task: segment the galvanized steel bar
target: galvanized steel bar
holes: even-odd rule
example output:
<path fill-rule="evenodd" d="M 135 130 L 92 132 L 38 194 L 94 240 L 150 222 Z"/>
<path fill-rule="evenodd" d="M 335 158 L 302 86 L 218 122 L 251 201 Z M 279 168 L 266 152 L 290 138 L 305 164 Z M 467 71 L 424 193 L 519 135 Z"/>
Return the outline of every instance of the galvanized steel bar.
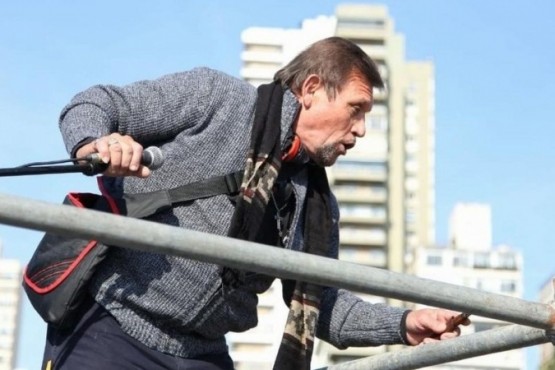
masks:
<path fill-rule="evenodd" d="M 180 256 L 266 274 L 276 277 L 303 280 L 323 285 L 345 288 L 350 290 L 456 310 L 524 325 L 547 329 L 553 326 L 555 314 L 553 308 L 547 305 L 427 279 L 396 273 L 381 269 L 306 254 L 215 235 L 208 234 L 171 226 L 62 205 L 58 205 L 9 195 L 0 194 L 0 222 L 9 225 L 99 240 L 108 244 L 141 250 Z"/>
<path fill-rule="evenodd" d="M 505 351 L 550 342 L 544 330 L 518 325 L 507 325 L 502 327 L 462 336 L 452 339 L 403 349 L 398 351 L 381 354 L 366 358 L 321 368 L 318 370 L 362 370 L 373 369 L 404 370 L 415 369 L 493 353 Z"/>

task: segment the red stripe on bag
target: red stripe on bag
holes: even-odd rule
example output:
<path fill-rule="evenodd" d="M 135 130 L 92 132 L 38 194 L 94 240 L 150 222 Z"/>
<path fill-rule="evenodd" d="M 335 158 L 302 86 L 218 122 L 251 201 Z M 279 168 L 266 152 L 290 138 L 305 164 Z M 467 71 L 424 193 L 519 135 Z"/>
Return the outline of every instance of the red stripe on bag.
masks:
<path fill-rule="evenodd" d="M 39 294 L 46 294 L 52 291 L 62 284 L 67 277 L 68 277 L 87 255 L 97 244 L 97 241 L 91 240 L 86 246 L 79 255 L 65 271 L 65 272 L 52 283 L 44 288 L 39 287 L 27 274 L 27 267 L 25 268 L 24 275 L 25 283 L 34 291 Z M 97 177 L 97 181 L 100 191 L 107 201 L 113 214 L 121 214 L 116 202 L 106 191 L 101 180 L 101 177 Z M 79 208 L 86 208 L 82 201 L 78 198 L 80 193 L 69 193 L 68 198 L 73 205 Z"/>
<path fill-rule="evenodd" d="M 89 253 L 91 249 L 95 247 L 98 241 L 90 241 L 85 248 L 73 262 L 67 270 L 57 279 L 51 284 L 43 288 L 41 288 L 34 283 L 27 275 L 25 270 L 24 279 L 27 285 L 33 289 L 36 293 L 41 294 L 45 294 L 50 292 L 58 287 L 73 271 L 79 264 L 84 257 Z"/>

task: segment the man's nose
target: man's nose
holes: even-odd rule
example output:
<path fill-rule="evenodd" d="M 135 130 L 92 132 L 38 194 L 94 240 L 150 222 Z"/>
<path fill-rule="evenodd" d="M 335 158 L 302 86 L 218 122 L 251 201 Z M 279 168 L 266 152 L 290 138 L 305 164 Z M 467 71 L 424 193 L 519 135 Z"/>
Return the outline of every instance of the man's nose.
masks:
<path fill-rule="evenodd" d="M 362 118 L 357 120 L 353 126 L 352 132 L 355 136 L 359 137 L 363 137 L 365 135 L 366 131 L 365 121 L 364 117 Z"/>

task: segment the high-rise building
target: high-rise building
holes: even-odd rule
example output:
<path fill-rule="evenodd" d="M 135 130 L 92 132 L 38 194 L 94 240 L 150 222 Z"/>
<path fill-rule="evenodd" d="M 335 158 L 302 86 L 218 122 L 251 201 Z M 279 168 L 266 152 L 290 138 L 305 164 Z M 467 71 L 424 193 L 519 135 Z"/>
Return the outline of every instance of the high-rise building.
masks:
<path fill-rule="evenodd" d="M 340 224 L 340 259 L 399 272 L 404 272 L 404 257 L 407 250 L 416 246 L 434 244 L 435 227 L 434 210 L 435 95 L 434 68 L 432 63 L 427 61 L 405 61 L 404 36 L 396 33 L 393 20 L 384 5 L 338 5 L 335 14 L 303 20 L 299 29 L 249 28 L 242 33 L 244 50 L 241 56 L 243 63 L 241 76 L 255 86 L 271 81 L 275 72 L 314 41 L 335 35 L 354 41 L 375 61 L 387 88 L 374 91 L 374 105 L 372 111 L 366 118 L 366 137 L 357 139 L 357 146 L 328 170 L 330 185 L 339 202 L 341 215 Z M 228 338 L 231 352 L 238 370 L 249 369 L 270 369 L 278 347 L 287 312 L 281 300 L 281 288 L 278 282 L 260 298 L 259 326 L 245 334 L 230 334 Z M 387 347 L 340 350 L 319 341 L 315 347 L 315 361 L 325 365 L 385 351 Z M 365 299 L 375 302 L 385 302 L 385 298 L 360 295 Z"/>
<path fill-rule="evenodd" d="M 2 258 L 2 245 L 0 241 L 0 370 L 10 370 L 15 369 L 18 338 L 19 319 L 21 310 L 21 288 L 22 268 L 19 260 L 5 259 Z"/>
<path fill-rule="evenodd" d="M 408 272 L 419 277 L 436 280 L 458 285 L 519 298 L 523 297 L 523 262 L 521 253 L 505 245 L 493 247 L 491 243 L 491 211 L 489 205 L 481 204 L 457 204 L 451 216 L 451 244 L 447 247 L 438 247 L 416 248 L 411 255 L 413 259 Z M 446 370 L 495 369 L 514 370 L 525 369 L 524 349 L 516 349 L 429 367 L 427 369 Z M 502 326 L 508 324 L 498 320 L 477 316 L 471 316 L 471 325 L 461 327 L 461 334 L 465 335 Z M 421 308 L 423 305 L 415 305 L 415 308 Z M 487 248 L 485 243 L 490 243 Z"/>

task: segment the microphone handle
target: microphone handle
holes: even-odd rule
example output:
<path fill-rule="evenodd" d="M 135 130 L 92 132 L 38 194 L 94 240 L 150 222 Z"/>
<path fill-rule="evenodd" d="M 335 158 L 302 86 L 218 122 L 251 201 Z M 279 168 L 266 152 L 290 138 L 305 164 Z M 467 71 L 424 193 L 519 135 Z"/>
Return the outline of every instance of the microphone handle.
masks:
<path fill-rule="evenodd" d="M 104 167 L 99 166 L 99 168 L 103 168 L 103 171 L 108 167 L 109 163 L 107 164 L 102 161 L 98 153 L 95 153 L 88 155 L 84 158 L 87 162 L 87 163 L 91 163 L 97 165 L 104 165 Z M 152 153 L 146 150 L 142 152 L 141 164 L 147 167 L 149 167 L 156 164 Z"/>
<path fill-rule="evenodd" d="M 81 172 L 87 176 L 94 176 L 103 173 L 108 167 L 110 165 L 99 160 L 96 160 L 92 159 L 92 160 L 86 163 L 87 164 L 81 164 L 82 168 Z"/>
<path fill-rule="evenodd" d="M 108 167 L 110 163 L 104 163 L 101 159 L 97 152 L 86 156 L 87 163 L 83 165 L 82 173 L 88 176 L 92 176 L 103 173 Z M 155 169 L 159 168 L 162 162 L 156 160 L 154 154 L 151 152 L 152 148 L 161 151 L 155 147 L 150 147 L 143 151 L 141 160 L 141 164 L 150 168 Z"/>

